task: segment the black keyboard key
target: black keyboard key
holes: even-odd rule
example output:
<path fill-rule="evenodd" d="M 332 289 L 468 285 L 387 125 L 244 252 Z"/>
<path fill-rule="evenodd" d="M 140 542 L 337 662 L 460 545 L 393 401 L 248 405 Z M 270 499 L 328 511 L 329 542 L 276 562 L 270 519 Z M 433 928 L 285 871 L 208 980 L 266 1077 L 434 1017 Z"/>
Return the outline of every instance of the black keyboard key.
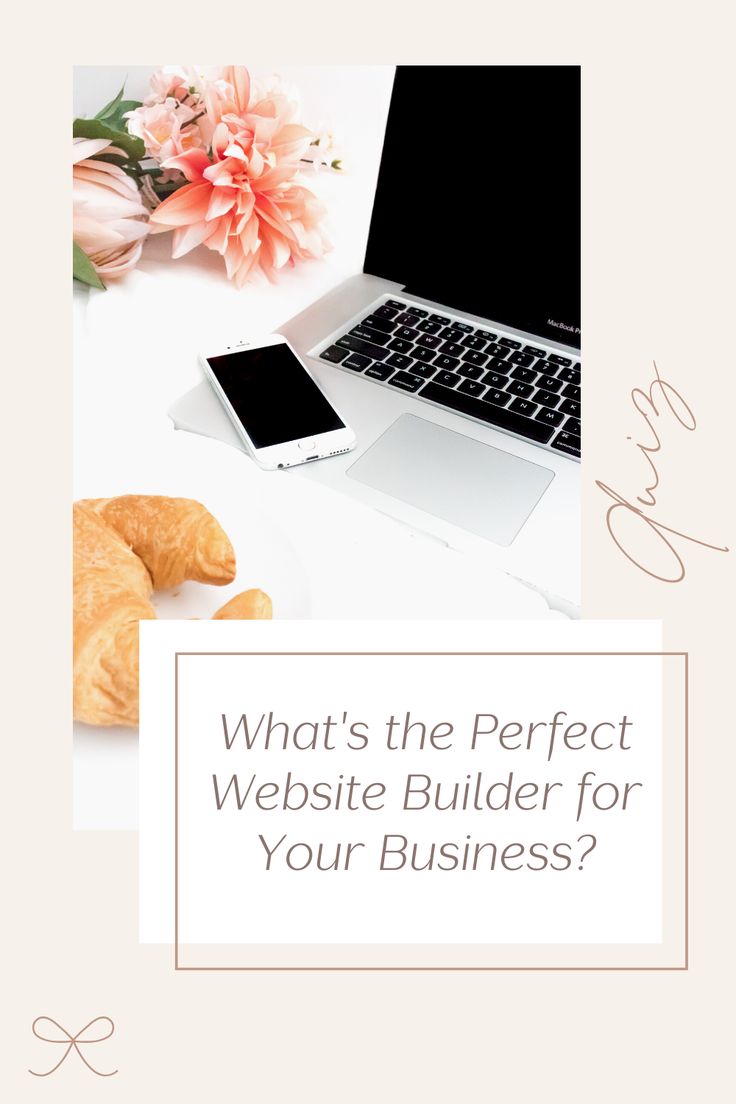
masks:
<path fill-rule="evenodd" d="M 414 327 L 419 323 L 420 317 L 416 314 L 408 311 L 399 315 L 396 319 L 397 324 L 407 326 Z"/>
<path fill-rule="evenodd" d="M 511 396 L 505 391 L 490 387 L 483 397 L 484 401 L 490 402 L 499 406 L 505 406 L 510 402 Z"/>
<path fill-rule="evenodd" d="M 384 364 L 373 363 L 372 366 L 365 370 L 364 375 L 367 377 L 383 381 L 387 380 L 392 376 L 394 369 Z"/>
<path fill-rule="evenodd" d="M 436 354 L 433 350 L 421 346 L 415 345 L 412 351 L 412 356 L 416 359 L 424 363 L 434 362 Z"/>
<path fill-rule="evenodd" d="M 443 339 L 459 343 L 463 340 L 464 332 L 451 326 L 443 329 L 440 335 Z"/>
<path fill-rule="evenodd" d="M 450 319 L 448 317 L 437 314 L 431 314 L 429 317 L 431 322 L 437 323 L 443 325 L 447 325 L 450 323 Z"/>
<path fill-rule="evenodd" d="M 449 356 L 445 354 L 439 354 L 433 362 L 435 367 L 450 371 L 455 370 L 460 362 L 457 358 Z"/>
<path fill-rule="evenodd" d="M 382 345 L 387 344 L 392 335 L 360 325 L 350 331 L 351 335 L 366 340 Z"/>
<path fill-rule="evenodd" d="M 441 330 L 442 326 L 438 323 L 431 320 L 423 320 L 416 328 L 423 333 L 432 334 L 436 334 Z"/>
<path fill-rule="evenodd" d="M 482 382 L 488 386 L 494 388 L 503 388 L 507 381 L 507 377 L 497 372 L 488 371 L 484 376 Z"/>
<path fill-rule="evenodd" d="M 413 343 L 410 341 L 397 338 L 393 338 L 389 343 L 388 348 L 396 352 L 405 354 L 411 351 L 413 347 Z"/>
<path fill-rule="evenodd" d="M 559 396 L 541 389 L 534 394 L 534 401 L 546 407 L 552 408 L 556 407 L 559 401 Z"/>
<path fill-rule="evenodd" d="M 557 434 L 551 446 L 552 448 L 567 454 L 578 457 L 580 456 L 580 448 L 581 442 L 580 437 L 562 431 Z"/>
<path fill-rule="evenodd" d="M 407 310 L 421 319 L 427 319 L 429 311 L 419 308 L 412 304 L 407 306 Z"/>
<path fill-rule="evenodd" d="M 362 371 L 370 365 L 371 361 L 368 357 L 353 353 L 348 356 L 343 362 L 343 366 L 350 368 L 357 371 Z"/>
<path fill-rule="evenodd" d="M 336 345 L 332 345 L 320 354 L 320 358 L 326 361 L 334 363 L 340 363 L 348 354 L 349 350 L 345 348 L 341 348 Z"/>
<path fill-rule="evenodd" d="M 564 415 L 557 410 L 550 409 L 542 407 L 535 416 L 536 419 L 550 426 L 558 427 L 564 419 Z"/>
<path fill-rule="evenodd" d="M 536 403 L 522 398 L 515 398 L 508 409 L 530 418 L 534 416 L 539 408 Z"/>
<path fill-rule="evenodd" d="M 399 352 L 395 352 L 387 359 L 385 363 L 397 369 L 408 369 L 413 362 L 411 357 L 405 355 Z"/>
<path fill-rule="evenodd" d="M 441 343 L 441 338 L 427 333 L 422 333 L 418 339 L 416 344 L 434 350 L 436 350 Z"/>
<path fill-rule="evenodd" d="M 533 383 L 537 377 L 537 373 L 531 369 L 518 366 L 520 367 L 515 367 L 511 373 L 511 377 L 528 383 Z"/>
<path fill-rule="evenodd" d="M 580 403 L 569 399 L 564 399 L 558 408 L 562 413 L 572 417 L 580 417 Z"/>
<path fill-rule="evenodd" d="M 405 391 L 416 392 L 425 381 L 421 378 L 404 371 L 399 371 L 388 381 L 389 385 L 393 385 Z"/>
<path fill-rule="evenodd" d="M 508 384 L 507 389 L 511 394 L 527 398 L 533 393 L 534 387 L 531 385 L 518 380 L 510 380 Z"/>
<path fill-rule="evenodd" d="M 361 325 L 365 327 L 376 329 L 386 333 L 392 333 L 396 328 L 396 323 L 385 318 L 377 313 L 368 317 L 362 321 Z"/>
<path fill-rule="evenodd" d="M 462 345 L 447 340 L 441 347 L 441 352 L 447 355 L 456 357 L 460 357 L 465 351 Z"/>
<path fill-rule="evenodd" d="M 485 351 L 493 356 L 500 358 L 506 358 L 509 354 L 510 350 L 497 343 L 491 343 Z"/>
<path fill-rule="evenodd" d="M 380 307 L 374 312 L 374 316 L 382 319 L 393 320 L 397 315 L 398 311 L 404 310 L 405 308 L 404 304 L 396 303 L 395 306 L 390 305 L 394 302 L 389 300 L 387 304 Z"/>
<path fill-rule="evenodd" d="M 414 360 L 412 366 L 409 370 L 412 374 L 418 375 L 425 379 L 428 379 L 435 375 L 436 368 L 418 361 Z"/>
<path fill-rule="evenodd" d="M 474 396 L 480 397 L 485 390 L 484 386 L 476 380 L 470 379 L 465 379 L 460 385 L 458 389 L 461 392 Z"/>
<path fill-rule="evenodd" d="M 500 373 L 508 374 L 512 366 L 507 362 L 497 357 L 492 357 L 487 366 L 488 369 Z"/>
<path fill-rule="evenodd" d="M 425 384 L 421 391 L 420 396 L 454 411 L 476 418 L 487 424 L 519 434 L 538 443 L 547 443 L 555 430 L 550 427 L 504 408 L 484 398 L 479 399 L 456 390 L 439 386 L 433 379 Z"/>
<path fill-rule="evenodd" d="M 455 387 L 461 378 L 457 375 L 453 373 L 445 371 L 441 371 L 436 374 L 433 382 L 448 387 Z"/>
<path fill-rule="evenodd" d="M 481 367 L 485 365 L 489 359 L 487 354 L 473 350 L 469 349 L 463 354 L 462 360 L 473 365 Z"/>
<path fill-rule="evenodd" d="M 556 354 L 550 353 L 547 359 L 552 363 L 566 367 L 569 367 L 573 362 L 568 358 L 560 356 Z"/>
<path fill-rule="evenodd" d="M 574 418 L 568 418 L 564 426 L 564 431 L 574 436 L 581 436 L 581 424 L 579 420 Z"/>
<path fill-rule="evenodd" d="M 394 337 L 397 338 L 414 342 L 418 339 L 419 333 L 415 328 L 407 326 L 399 326 L 394 332 Z"/>
<path fill-rule="evenodd" d="M 495 342 L 497 339 L 497 335 L 483 329 L 476 329 L 475 332 L 478 336 L 489 342 Z"/>
<path fill-rule="evenodd" d="M 372 359 L 381 361 L 389 355 L 389 350 L 358 337 L 353 334 L 348 334 L 338 340 L 337 345 L 341 348 L 351 352 L 356 352 L 372 358 Z"/>
<path fill-rule="evenodd" d="M 551 392 L 558 392 L 562 386 L 562 382 L 554 377 L 545 373 L 540 375 L 536 382 L 538 387 Z"/>
<path fill-rule="evenodd" d="M 407 309 L 407 305 L 405 303 L 392 299 L 386 300 L 386 306 L 387 306 L 396 310 L 403 310 Z"/>
<path fill-rule="evenodd" d="M 459 367 L 456 370 L 458 374 L 464 377 L 477 380 L 483 375 L 483 368 L 479 365 L 465 363 L 461 363 Z"/>
<path fill-rule="evenodd" d="M 535 359 L 532 355 L 522 352 L 515 352 L 510 355 L 509 360 L 510 362 L 523 367 L 529 367 L 533 364 Z"/>
<path fill-rule="evenodd" d="M 580 387 L 572 384 L 567 384 L 563 389 L 562 393 L 563 397 L 579 402 L 580 398 Z"/>
<path fill-rule="evenodd" d="M 522 351 L 536 357 L 543 357 L 547 354 L 545 351 L 535 347 L 529 345 L 525 345 Z"/>
<path fill-rule="evenodd" d="M 513 349 L 520 349 L 522 343 L 514 339 L 506 338 L 499 338 L 499 344 L 508 348 Z"/>
<path fill-rule="evenodd" d="M 569 368 L 562 368 L 558 371 L 557 376 L 559 379 L 566 383 L 571 383 L 577 386 L 580 382 L 580 370 L 576 367 L 571 367 Z"/>
<path fill-rule="evenodd" d="M 480 351 L 484 350 L 487 344 L 486 340 L 476 335 L 472 334 L 463 338 L 462 343 L 466 348 L 473 350 Z"/>

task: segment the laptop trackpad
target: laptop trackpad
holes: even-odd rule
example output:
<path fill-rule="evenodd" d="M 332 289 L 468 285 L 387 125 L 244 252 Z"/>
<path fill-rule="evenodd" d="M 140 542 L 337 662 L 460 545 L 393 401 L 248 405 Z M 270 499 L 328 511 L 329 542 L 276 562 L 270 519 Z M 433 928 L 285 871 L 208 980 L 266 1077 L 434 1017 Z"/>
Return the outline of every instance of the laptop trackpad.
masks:
<path fill-rule="evenodd" d="M 346 471 L 349 477 L 502 546 L 511 544 L 554 477 L 552 471 L 469 437 L 413 415 L 405 414 L 398 418 L 371 447 Z"/>

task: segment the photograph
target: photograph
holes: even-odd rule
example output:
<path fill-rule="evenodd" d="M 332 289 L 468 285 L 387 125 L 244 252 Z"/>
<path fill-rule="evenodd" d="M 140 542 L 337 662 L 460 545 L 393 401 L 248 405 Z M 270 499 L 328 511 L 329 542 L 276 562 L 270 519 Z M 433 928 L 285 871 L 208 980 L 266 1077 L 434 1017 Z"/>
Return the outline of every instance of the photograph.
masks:
<path fill-rule="evenodd" d="M 136 826 L 139 622 L 149 618 L 282 619 L 407 618 L 576 619 L 580 609 L 580 66 L 398 66 L 334 67 L 75 67 L 73 160 L 74 306 L 74 637 L 75 825 L 82 828 Z M 491 147 L 475 148 L 490 111 Z"/>

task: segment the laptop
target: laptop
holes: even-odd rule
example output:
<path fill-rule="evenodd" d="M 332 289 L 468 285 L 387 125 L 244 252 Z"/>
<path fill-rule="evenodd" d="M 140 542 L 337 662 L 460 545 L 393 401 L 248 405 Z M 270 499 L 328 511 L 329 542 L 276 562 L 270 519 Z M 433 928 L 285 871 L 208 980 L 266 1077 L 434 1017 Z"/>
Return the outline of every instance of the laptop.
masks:
<path fill-rule="evenodd" d="M 330 485 L 411 526 L 417 533 L 473 554 L 480 585 L 486 565 L 500 568 L 543 592 L 552 606 L 573 614 L 580 600 L 580 473 L 581 433 L 580 310 L 580 69 L 576 66 L 398 66 L 395 73 L 363 269 L 281 328 L 358 435 L 356 451 L 292 470 L 295 476 Z M 200 406 L 196 419 L 181 407 L 177 425 L 204 424 Z"/>

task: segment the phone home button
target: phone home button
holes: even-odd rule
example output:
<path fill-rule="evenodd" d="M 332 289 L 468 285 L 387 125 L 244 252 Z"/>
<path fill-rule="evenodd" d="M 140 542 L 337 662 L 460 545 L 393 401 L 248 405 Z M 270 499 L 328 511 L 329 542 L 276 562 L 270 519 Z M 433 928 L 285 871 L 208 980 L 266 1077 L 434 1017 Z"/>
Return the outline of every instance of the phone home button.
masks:
<path fill-rule="evenodd" d="M 307 439 L 299 442 L 298 447 L 303 450 L 313 450 L 316 446 L 316 439 Z"/>

